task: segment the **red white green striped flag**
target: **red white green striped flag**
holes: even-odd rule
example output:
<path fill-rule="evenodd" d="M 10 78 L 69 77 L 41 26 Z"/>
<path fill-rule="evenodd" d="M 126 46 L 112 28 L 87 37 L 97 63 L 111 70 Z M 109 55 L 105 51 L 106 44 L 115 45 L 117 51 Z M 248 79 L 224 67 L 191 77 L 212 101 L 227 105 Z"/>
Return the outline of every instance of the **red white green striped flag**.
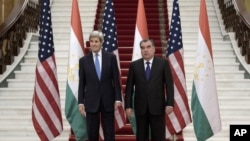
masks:
<path fill-rule="evenodd" d="M 147 23 L 145 11 L 144 4 L 143 0 L 138 0 L 137 13 L 136 23 L 135 28 L 134 42 L 133 49 L 132 61 L 134 61 L 141 58 L 141 52 L 139 44 L 142 39 L 149 38 L 147 26 Z M 129 120 L 129 121 L 131 124 L 133 132 L 136 136 L 136 121 L 134 113 Z"/>
<path fill-rule="evenodd" d="M 215 76 L 212 50 L 210 34 L 208 18 L 205 0 L 201 0 L 200 5 L 199 29 L 198 32 L 198 45 L 197 49 L 195 66 L 194 73 L 194 77 L 192 90 L 192 94 L 191 107 L 193 115 L 193 124 L 196 137 L 198 141 L 203 141 L 209 138 L 221 130 L 221 121 L 219 107 L 217 92 L 216 81 Z"/>
<path fill-rule="evenodd" d="M 83 56 L 84 56 L 84 46 L 82 29 L 80 15 L 78 6 L 78 2 L 77 0 L 73 0 L 72 3 L 71 24 L 70 42 L 69 53 L 68 72 L 66 89 L 65 110 L 65 115 L 67 119 L 70 124 L 73 131 L 77 140 L 82 141 L 87 139 L 86 120 L 86 118 L 82 116 L 78 110 L 78 92 L 79 74 L 78 76 L 79 68 L 79 58 Z"/>
<path fill-rule="evenodd" d="M 143 56 L 141 56 L 141 52 L 140 48 L 139 43 L 142 39 L 149 38 L 148 34 L 147 23 L 145 11 L 143 0 L 140 0 L 138 1 L 137 16 L 135 30 L 134 40 L 133 51 L 132 61 L 139 59 Z"/>

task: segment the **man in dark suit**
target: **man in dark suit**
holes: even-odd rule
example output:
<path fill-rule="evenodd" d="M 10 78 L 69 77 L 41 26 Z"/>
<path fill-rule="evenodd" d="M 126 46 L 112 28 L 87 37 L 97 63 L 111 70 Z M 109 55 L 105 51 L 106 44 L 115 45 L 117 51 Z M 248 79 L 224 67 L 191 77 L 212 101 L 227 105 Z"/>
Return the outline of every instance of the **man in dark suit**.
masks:
<path fill-rule="evenodd" d="M 117 60 L 115 55 L 102 50 L 103 38 L 103 34 L 98 31 L 93 31 L 89 37 L 91 52 L 86 55 L 79 60 L 79 86 L 78 97 L 79 111 L 84 117 L 86 115 L 88 140 L 91 141 L 99 141 L 99 127 L 101 122 L 103 130 L 104 136 L 104 141 L 114 141 L 115 134 L 114 131 L 114 110 L 119 106 L 121 106 L 122 97 L 121 96 L 121 88 L 120 84 L 119 71 L 117 63 Z"/>
<path fill-rule="evenodd" d="M 140 42 L 140 46 L 142 58 L 135 61 L 130 64 L 129 72 L 127 79 L 125 95 L 125 107 L 127 116 L 130 117 L 133 113 L 132 107 L 134 104 L 134 111 L 136 119 L 136 141 L 149 141 L 149 129 L 151 132 L 151 141 L 165 141 L 165 113 L 168 114 L 173 111 L 174 97 L 174 92 L 172 76 L 170 68 L 167 61 L 164 59 L 154 56 L 155 52 L 155 48 L 154 41 L 149 39 L 145 39 Z"/>

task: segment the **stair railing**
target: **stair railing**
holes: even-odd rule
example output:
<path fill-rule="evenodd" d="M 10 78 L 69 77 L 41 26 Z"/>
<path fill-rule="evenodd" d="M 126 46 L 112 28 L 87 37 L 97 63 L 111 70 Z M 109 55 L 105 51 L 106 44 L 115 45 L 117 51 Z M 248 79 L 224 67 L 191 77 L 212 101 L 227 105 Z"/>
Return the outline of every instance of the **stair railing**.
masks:
<path fill-rule="evenodd" d="M 28 32 L 35 32 L 38 30 L 39 16 L 39 4 L 34 2 L 35 1 L 23 0 L 19 0 L 7 18 L 0 26 L 0 74 L 3 74 L 6 70 L 6 66 L 12 64 L 14 60 L 14 57 L 18 55 L 20 49 L 23 45 L 26 38 Z"/>
<path fill-rule="evenodd" d="M 244 0 L 230 0 L 226 1 L 222 0 L 218 0 L 219 7 L 221 12 L 223 21 L 224 21 L 225 29 L 228 32 L 234 32 L 235 34 L 235 40 L 237 40 L 237 44 L 240 49 L 240 52 L 243 57 L 244 55 L 245 60 L 247 64 L 250 64 L 250 41 L 249 43 L 250 37 L 250 11 L 247 11 L 246 4 L 245 6 Z"/>
<path fill-rule="evenodd" d="M 247 64 L 250 64 L 250 41 L 249 43 L 250 37 L 250 11 L 248 11 L 246 5 L 245 0 L 233 0 L 234 7 L 236 11 L 238 18 L 238 27 L 240 27 L 240 29 L 235 31 L 237 32 L 241 32 L 238 35 L 238 41 L 240 45 L 239 47 L 241 47 L 241 52 L 244 57 L 245 57 L 245 62 L 246 60 Z"/>

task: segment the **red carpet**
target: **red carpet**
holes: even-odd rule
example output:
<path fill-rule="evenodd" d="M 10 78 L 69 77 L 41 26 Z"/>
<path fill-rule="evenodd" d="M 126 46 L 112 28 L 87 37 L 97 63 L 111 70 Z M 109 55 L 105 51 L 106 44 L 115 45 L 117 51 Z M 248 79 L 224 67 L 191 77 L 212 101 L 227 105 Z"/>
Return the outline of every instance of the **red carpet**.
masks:
<path fill-rule="evenodd" d="M 124 91 L 125 87 L 128 71 L 129 66 L 132 59 L 133 46 L 134 38 L 134 33 L 136 20 L 137 8 L 138 1 L 136 0 L 113 0 L 115 9 L 116 22 L 117 28 L 118 43 L 119 47 L 118 47 L 120 58 L 120 64 L 122 76 L 121 80 L 123 87 Z M 156 55 L 158 56 L 162 56 L 162 44 L 161 42 L 162 40 L 160 36 L 161 35 L 160 30 L 159 9 L 158 4 L 159 3 L 154 0 L 144 0 L 144 3 L 147 20 L 148 28 L 148 30 L 150 38 L 154 39 L 156 44 Z M 127 125 L 121 129 L 116 133 L 116 141 L 133 141 L 135 140 L 135 136 L 134 136 L 131 128 L 129 122 L 128 125 Z M 165 24 L 166 25 L 162 27 L 165 28 L 167 35 L 166 33 L 166 38 L 163 40 L 168 40 L 168 20 L 167 16 L 162 17 L 166 19 Z M 166 8 L 166 3 L 165 1 L 162 5 Z M 165 9 L 166 13 L 167 15 L 167 9 Z"/>
<path fill-rule="evenodd" d="M 132 55 L 134 38 L 134 34 L 136 18 L 138 0 L 113 0 L 114 4 L 116 20 L 117 29 L 118 47 L 120 58 L 121 75 L 122 75 L 121 81 L 122 83 L 122 88 L 124 91 L 126 82 L 128 71 L 129 66 L 132 59 Z M 163 52 L 161 47 L 163 46 L 162 41 L 167 41 L 168 39 L 169 32 L 168 17 L 167 2 L 165 1 L 162 2 L 154 0 L 144 0 L 144 3 L 147 20 L 148 30 L 150 38 L 155 40 L 156 48 L 156 56 L 162 57 Z M 135 141 L 135 137 L 133 134 L 129 121 L 123 128 L 116 132 L 115 141 Z M 96 15 L 95 25 L 93 26 L 94 30 L 98 30 L 101 26 L 100 27 L 102 20 L 101 19 L 104 11 L 102 8 L 104 4 L 105 6 L 105 1 L 100 0 L 97 6 Z M 165 20 L 160 27 L 160 18 Z M 159 11 L 159 6 L 163 7 L 162 12 Z M 74 141 L 71 137 L 70 141 Z M 164 36 L 161 37 L 162 33 Z M 89 43 L 86 44 L 89 46 Z"/>

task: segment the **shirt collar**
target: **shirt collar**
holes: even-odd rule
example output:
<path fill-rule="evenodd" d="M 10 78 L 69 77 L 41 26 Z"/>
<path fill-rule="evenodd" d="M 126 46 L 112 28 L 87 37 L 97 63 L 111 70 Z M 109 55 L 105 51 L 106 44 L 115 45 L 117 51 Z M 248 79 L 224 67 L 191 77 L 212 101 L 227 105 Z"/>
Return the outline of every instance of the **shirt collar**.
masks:
<path fill-rule="evenodd" d="M 97 54 L 99 54 L 97 55 L 101 57 L 102 55 L 102 50 L 100 50 L 100 51 L 96 53 L 94 52 L 92 52 L 92 55 L 95 56 Z"/>
<path fill-rule="evenodd" d="M 152 64 L 154 57 L 152 58 L 148 61 L 144 59 L 142 60 L 144 60 L 144 64 L 146 64 L 146 62 L 150 62 L 150 64 Z"/>

